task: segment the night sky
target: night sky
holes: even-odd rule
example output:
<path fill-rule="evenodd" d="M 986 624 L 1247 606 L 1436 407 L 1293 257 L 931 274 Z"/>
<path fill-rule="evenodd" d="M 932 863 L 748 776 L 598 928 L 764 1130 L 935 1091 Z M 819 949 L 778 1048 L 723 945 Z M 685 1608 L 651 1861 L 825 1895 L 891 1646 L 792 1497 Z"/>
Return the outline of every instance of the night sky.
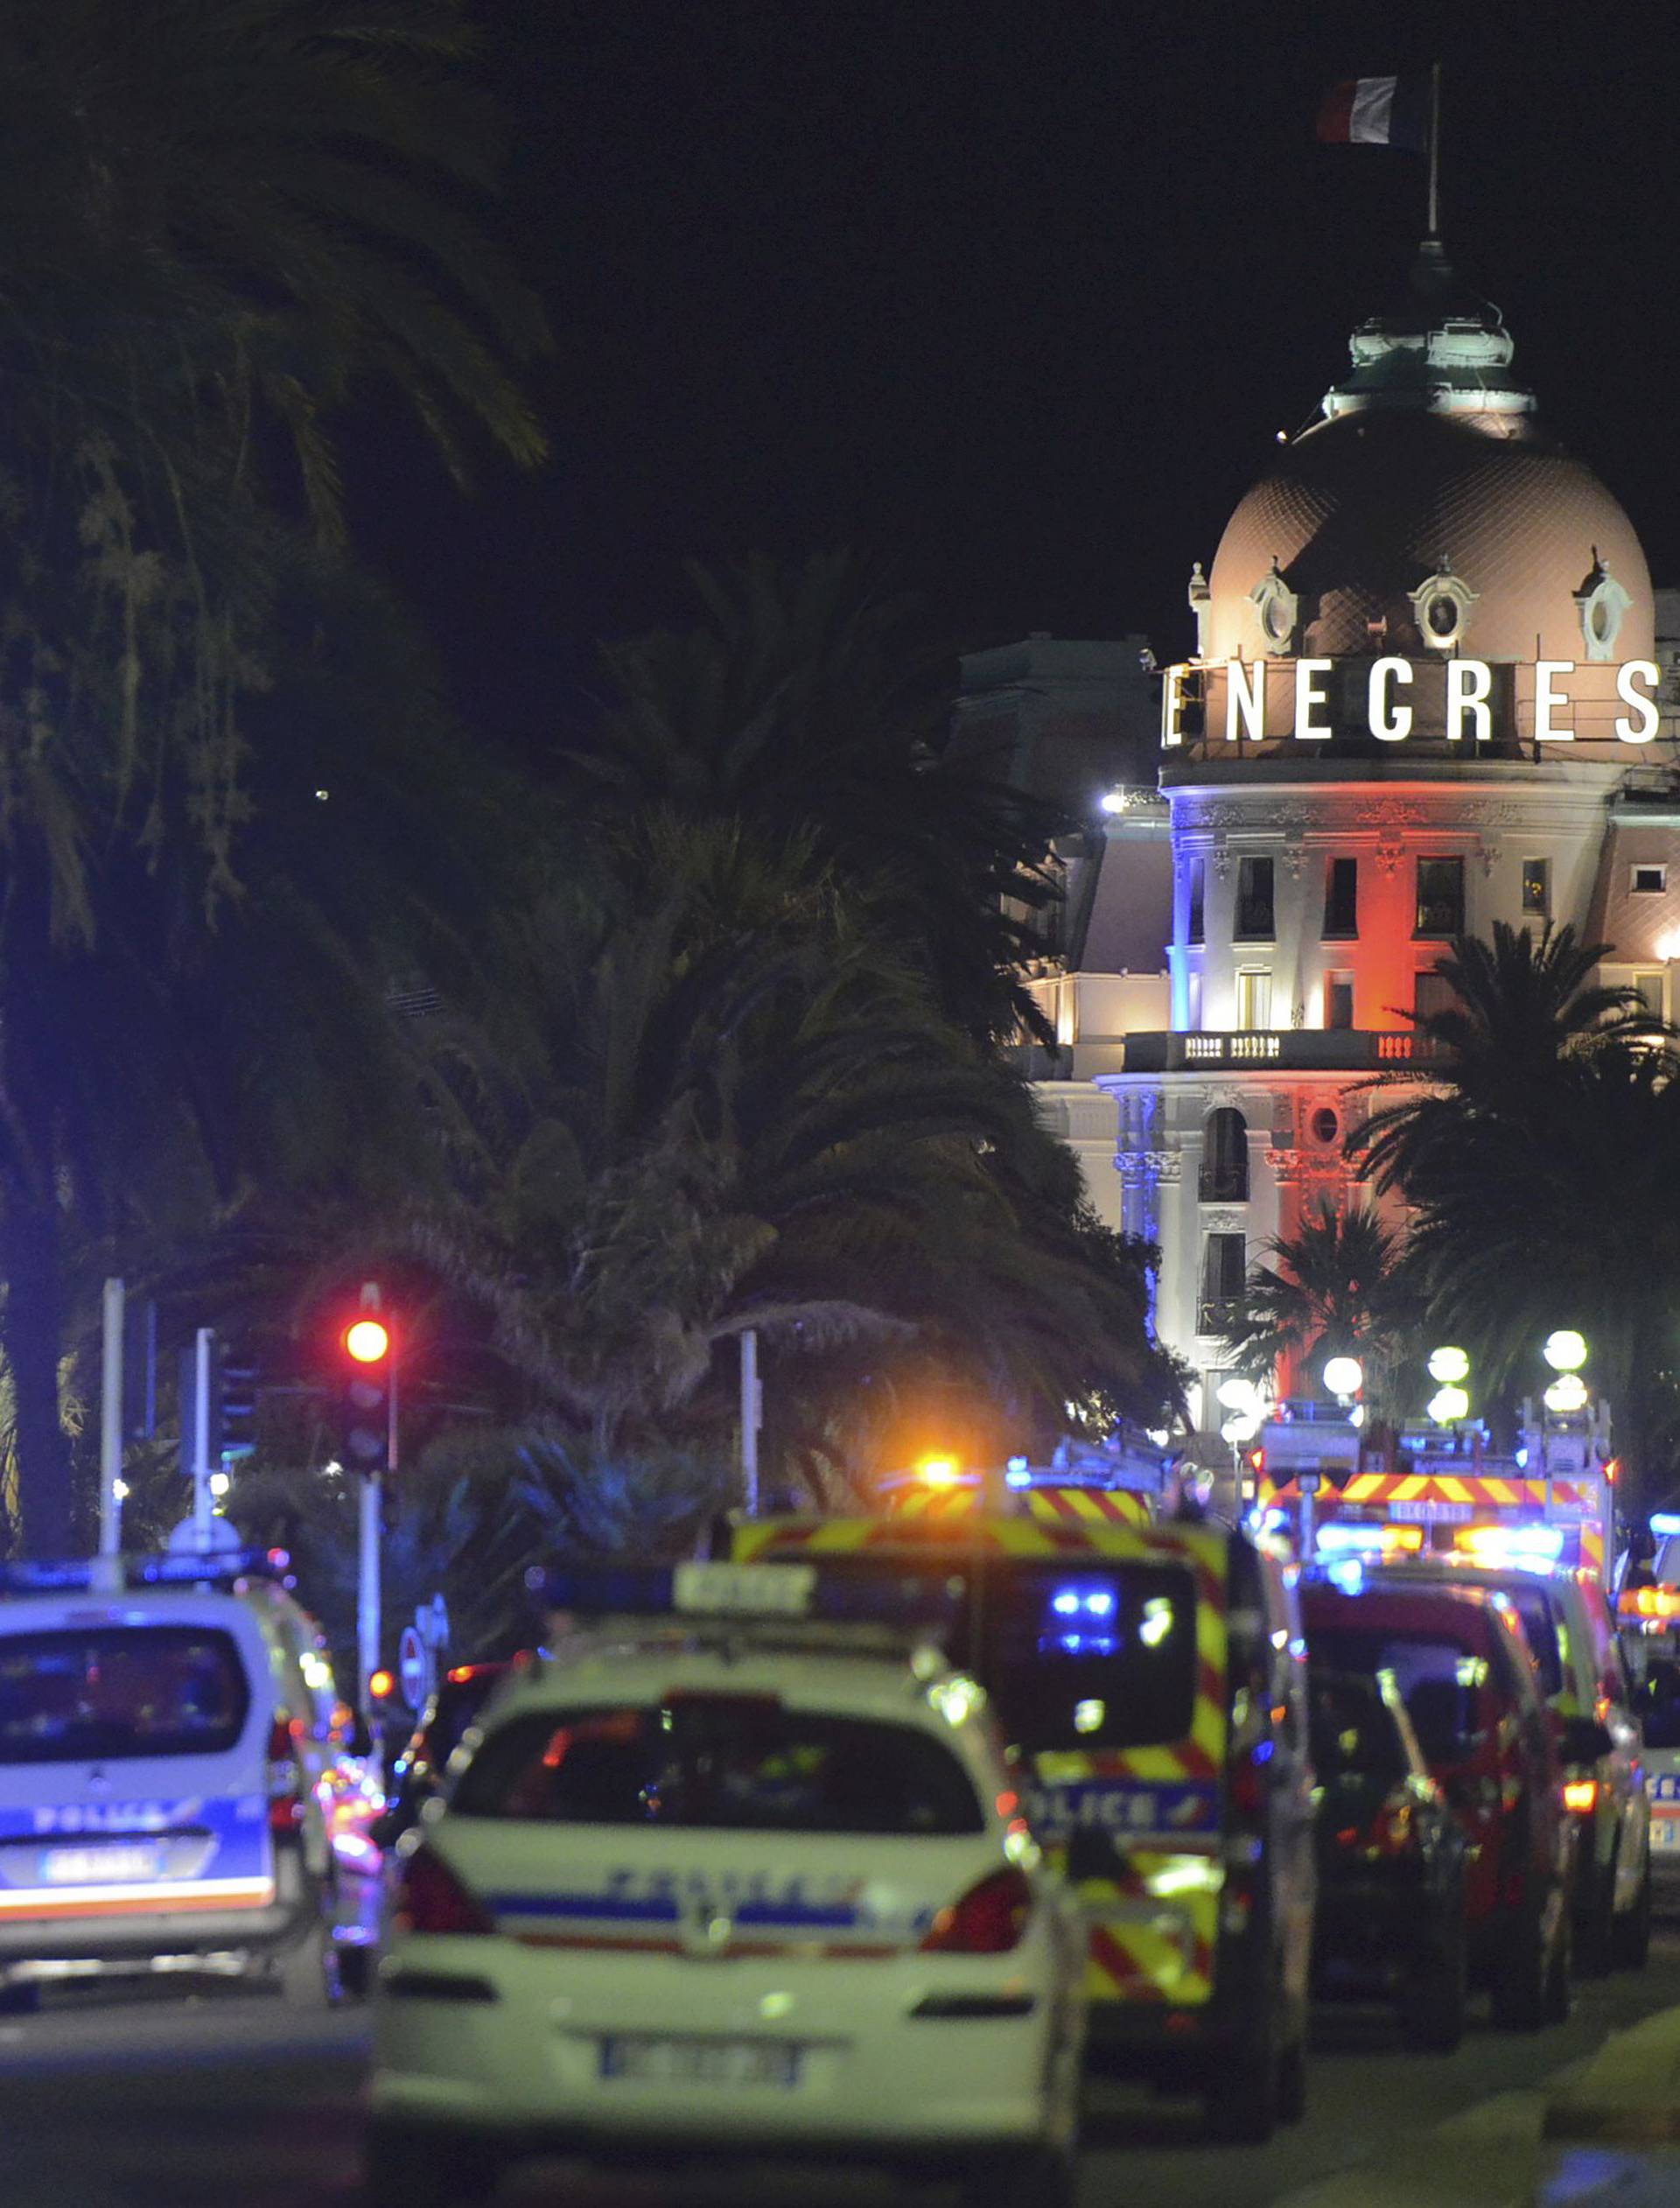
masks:
<path fill-rule="evenodd" d="M 368 544 L 428 620 L 473 722 L 528 742 L 573 708 L 598 638 L 634 632 L 685 611 L 682 560 L 850 544 L 885 554 L 955 648 L 1008 641 L 1036 627 L 1077 637 L 1149 629 L 1165 655 L 1188 648 L 1184 585 L 1282 430 L 1302 427 L 1343 365 L 1354 323 L 1397 296 L 1424 221 L 1424 165 L 1405 153 L 1314 144 L 1318 96 L 1333 79 L 1445 60 L 1444 233 L 1460 272 L 1502 305 L 1550 431 L 1591 462 L 1628 507 L 1659 580 L 1680 581 L 1680 129 L 1666 10 L 1510 11 L 1521 31 L 1466 33 L 1459 11 L 1314 4 L 1174 8 L 974 0 L 480 0 L 517 144 L 504 221 L 553 318 L 557 352 L 530 380 L 554 441 L 547 471 L 522 481 L 488 458 L 475 501 L 459 507 L 424 457 L 382 428 L 354 479 Z"/>

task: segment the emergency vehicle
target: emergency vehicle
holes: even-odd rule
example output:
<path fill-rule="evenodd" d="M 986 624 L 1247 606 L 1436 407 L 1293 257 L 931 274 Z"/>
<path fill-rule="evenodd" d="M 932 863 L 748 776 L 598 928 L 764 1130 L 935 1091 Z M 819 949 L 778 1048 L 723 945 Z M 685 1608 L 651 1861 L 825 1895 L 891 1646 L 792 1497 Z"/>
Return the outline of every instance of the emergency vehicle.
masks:
<path fill-rule="evenodd" d="M 115 1973 L 203 1971 L 281 1974 L 289 1991 L 306 1998 L 332 1991 L 322 1905 L 331 1868 L 329 1777 L 339 1756 L 338 1704 L 318 1630 L 288 1593 L 283 1565 L 257 1552 L 210 1558 L 180 1555 L 0 1566 L 0 1994 L 16 2007 L 52 1979 Z"/>
<path fill-rule="evenodd" d="M 838 1582 L 941 1574 L 959 1591 L 948 1647 L 985 1685 L 1025 1778 L 1032 1826 L 1074 1884 L 1086 1917 L 1091 2039 L 1117 2067 L 1205 2092 L 1210 2124 L 1222 2137 L 1257 2141 L 1304 2109 L 1308 1955 L 1315 1883 L 1302 1640 L 1290 1567 L 1235 1528 L 1152 1519 L 1149 1497 L 1018 1479 L 1014 1483 L 955 1479 L 899 1493 L 889 1515 L 844 1519 L 801 1517 L 746 1521 L 734 1532 L 738 1559 L 807 1560 Z"/>
<path fill-rule="evenodd" d="M 1650 1850 L 1653 1870 L 1670 1906 L 1680 1882 L 1680 1516 L 1658 1512 L 1649 1520 L 1655 1547 L 1651 1566 L 1629 1574 L 1620 1590 L 1617 1604 L 1620 1636 L 1634 1682 L 1634 1709 L 1642 1726 L 1645 1784 L 1650 1807 Z"/>
<path fill-rule="evenodd" d="M 838 1602 L 808 1564 L 769 1568 L 716 1563 L 555 1572 L 548 1580 L 550 1655 L 510 1677 L 461 1741 L 441 1812 L 404 1837 L 392 1938 L 377 1977 L 368 2176 L 374 2208 L 435 2208 L 488 2196 L 508 2163 L 531 2153 L 865 2162 L 960 2183 L 971 2208 L 1071 2208 L 1084 2021 L 1082 1928 L 1074 1900 L 1033 1842 L 979 1688 L 927 1638 L 949 1598 L 938 1581 Z"/>
<path fill-rule="evenodd" d="M 1313 1421 L 1279 1418 L 1264 1426 L 1256 1453 L 1254 1522 L 1282 1536 L 1305 1562 L 1338 1550 L 1363 1553 L 1369 1546 L 1360 1532 L 1323 1539 L 1327 1528 L 1386 1529 L 1392 1554 L 1482 1552 L 1490 1561 L 1518 1550 L 1526 1527 L 1556 1529 L 1548 1560 L 1563 1569 L 1583 1572 L 1606 1587 L 1611 1583 L 1614 1474 L 1610 1465 L 1579 1461 L 1579 1452 L 1544 1476 L 1537 1469 L 1538 1447 L 1508 1460 L 1484 1454 L 1478 1446 L 1446 1447 L 1438 1436 L 1402 1435 L 1394 1466 L 1360 1460 L 1356 1435 L 1344 1422 L 1326 1437 Z"/>

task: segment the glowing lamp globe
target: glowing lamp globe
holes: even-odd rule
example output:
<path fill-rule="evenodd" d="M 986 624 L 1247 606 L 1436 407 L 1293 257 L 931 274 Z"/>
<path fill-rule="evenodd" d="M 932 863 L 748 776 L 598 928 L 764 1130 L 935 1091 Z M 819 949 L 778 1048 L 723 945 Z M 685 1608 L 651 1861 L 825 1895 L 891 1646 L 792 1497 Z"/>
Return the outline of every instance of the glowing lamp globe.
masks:
<path fill-rule="evenodd" d="M 1462 1387 L 1449 1384 L 1440 1387 L 1427 1406 L 1428 1414 L 1434 1423 L 1443 1425 L 1452 1424 L 1467 1417 L 1470 1406 L 1468 1395 Z"/>
<path fill-rule="evenodd" d="M 377 1363 L 388 1355 L 390 1346 L 390 1336 L 386 1325 L 375 1319 L 363 1318 L 354 1322 L 346 1330 L 343 1340 L 346 1351 L 356 1362 L 365 1363 Z"/>
<path fill-rule="evenodd" d="M 1239 1413 L 1246 1413 L 1251 1411 L 1256 1403 L 1258 1392 L 1253 1381 L 1240 1375 L 1230 1375 L 1221 1380 L 1216 1390 L 1216 1399 L 1222 1407 Z"/>
<path fill-rule="evenodd" d="M 1434 1349 L 1429 1356 L 1426 1367 L 1430 1377 L 1440 1384 L 1461 1384 L 1467 1377 L 1470 1368 L 1469 1356 L 1460 1347 L 1444 1345 Z"/>
<path fill-rule="evenodd" d="M 1586 1361 L 1588 1351 L 1586 1342 L 1579 1332 L 1572 1329 L 1558 1329 L 1550 1335 L 1543 1346 L 1543 1354 L 1547 1363 L 1559 1374 L 1576 1373 Z"/>
<path fill-rule="evenodd" d="M 1357 1394 L 1362 1385 L 1363 1371 L 1360 1360 L 1350 1356 L 1337 1356 L 1327 1360 L 1322 1370 L 1322 1381 L 1331 1393 L 1338 1397 L 1350 1397 Z"/>
<path fill-rule="evenodd" d="M 1566 1371 L 1545 1389 L 1543 1399 L 1547 1409 L 1555 1413 L 1565 1414 L 1579 1411 L 1586 1405 L 1589 1391 L 1577 1372 Z"/>

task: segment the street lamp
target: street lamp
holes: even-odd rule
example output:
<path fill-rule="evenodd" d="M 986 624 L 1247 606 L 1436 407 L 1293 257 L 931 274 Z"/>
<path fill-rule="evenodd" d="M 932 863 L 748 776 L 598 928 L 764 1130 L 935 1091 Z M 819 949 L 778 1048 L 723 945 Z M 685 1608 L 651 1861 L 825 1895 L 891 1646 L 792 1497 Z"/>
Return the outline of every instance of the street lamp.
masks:
<path fill-rule="evenodd" d="M 1577 1330 L 1566 1328 L 1553 1331 L 1543 1344 L 1543 1356 L 1553 1370 L 1562 1375 L 1577 1374 L 1587 1360 L 1588 1347 L 1584 1336 Z"/>
<path fill-rule="evenodd" d="M 1443 1426 L 1453 1425 L 1467 1418 L 1470 1407 L 1468 1392 L 1462 1387 L 1453 1384 L 1440 1386 L 1427 1405 L 1428 1415 L 1434 1423 Z"/>
<path fill-rule="evenodd" d="M 1555 1414 L 1564 1415 L 1584 1410 L 1588 1400 L 1588 1390 L 1578 1371 L 1566 1371 L 1544 1389 L 1543 1398 L 1545 1408 Z"/>
<path fill-rule="evenodd" d="M 1431 1377 L 1443 1384 L 1461 1384 L 1467 1377 L 1470 1369 L 1470 1360 L 1466 1352 L 1458 1346 L 1444 1345 L 1432 1351 L 1427 1361 L 1427 1370 Z"/>
<path fill-rule="evenodd" d="M 1328 1359 L 1321 1370 L 1324 1385 L 1345 1405 L 1362 1389 L 1363 1370 L 1360 1360 L 1349 1355 L 1338 1355 Z"/>

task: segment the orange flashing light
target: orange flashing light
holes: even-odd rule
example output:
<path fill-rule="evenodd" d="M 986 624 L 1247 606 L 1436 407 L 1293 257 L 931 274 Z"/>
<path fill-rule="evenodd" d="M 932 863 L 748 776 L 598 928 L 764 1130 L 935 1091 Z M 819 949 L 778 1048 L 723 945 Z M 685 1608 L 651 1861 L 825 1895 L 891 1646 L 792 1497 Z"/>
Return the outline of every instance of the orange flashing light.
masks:
<path fill-rule="evenodd" d="M 1563 1798 L 1565 1810 L 1577 1814 L 1585 1815 L 1592 1813 L 1596 1805 L 1599 1782 L 1593 1777 L 1565 1781 L 1563 1789 Z"/>
<path fill-rule="evenodd" d="M 385 1358 L 390 1351 L 390 1336 L 388 1328 L 377 1319 L 363 1317 L 349 1324 L 343 1335 L 343 1345 L 347 1354 L 359 1363 L 375 1363 Z"/>
<path fill-rule="evenodd" d="M 1680 1590 L 1670 1586 L 1625 1588 L 1619 1598 L 1618 1608 L 1622 1614 L 1645 1619 L 1671 1619 L 1680 1616 Z"/>
<path fill-rule="evenodd" d="M 374 1700 L 386 1700 L 394 1693 L 396 1683 L 395 1676 L 390 1670 L 382 1667 L 371 1673 L 368 1683 L 370 1694 Z"/>
<path fill-rule="evenodd" d="M 945 1454 L 930 1454 L 918 1460 L 915 1468 L 917 1476 L 927 1486 L 943 1489 L 954 1488 L 961 1478 L 961 1466 L 956 1457 Z"/>

